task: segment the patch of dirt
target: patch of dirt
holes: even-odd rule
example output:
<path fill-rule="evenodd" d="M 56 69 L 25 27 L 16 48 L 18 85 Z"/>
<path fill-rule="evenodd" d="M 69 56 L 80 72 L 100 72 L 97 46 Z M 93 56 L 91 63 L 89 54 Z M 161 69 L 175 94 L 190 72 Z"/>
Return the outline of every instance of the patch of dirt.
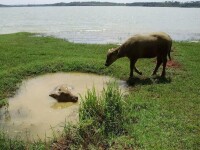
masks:
<path fill-rule="evenodd" d="M 168 61 L 167 62 L 167 67 L 176 68 L 181 68 L 181 64 L 179 62 L 172 60 Z"/>
<path fill-rule="evenodd" d="M 167 63 L 167 67 L 174 68 L 181 68 L 182 67 L 181 63 L 177 62 L 179 61 L 172 60 L 168 60 Z M 155 58 L 153 61 L 155 64 L 157 62 Z"/>

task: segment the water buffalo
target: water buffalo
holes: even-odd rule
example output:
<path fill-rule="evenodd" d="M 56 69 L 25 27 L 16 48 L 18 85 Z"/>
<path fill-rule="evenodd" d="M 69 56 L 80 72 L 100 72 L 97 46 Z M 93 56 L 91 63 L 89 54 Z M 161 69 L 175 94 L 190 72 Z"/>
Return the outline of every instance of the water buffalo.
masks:
<path fill-rule="evenodd" d="M 51 92 L 49 96 L 53 97 L 54 98 L 59 102 L 76 102 L 78 101 L 78 97 L 72 94 L 69 87 L 66 85 L 63 85 L 56 87 L 53 92 Z"/>
<path fill-rule="evenodd" d="M 128 57 L 130 61 L 130 77 L 133 77 L 133 68 L 138 74 L 142 75 L 142 72 L 138 71 L 138 70 L 135 66 L 135 64 L 139 58 L 152 58 L 157 57 L 157 63 L 155 68 L 153 72 L 153 75 L 155 75 L 157 71 L 161 64 L 162 62 L 163 64 L 163 70 L 161 76 L 165 78 L 165 71 L 167 60 L 167 54 L 170 60 L 171 59 L 170 54 L 172 44 L 172 40 L 168 34 L 161 32 L 157 32 L 159 33 L 154 33 L 146 35 L 136 35 L 130 38 L 124 43 L 120 46 L 116 48 L 110 49 L 107 54 L 107 59 L 105 65 L 105 66 L 109 66 L 119 58 L 126 57 Z"/>

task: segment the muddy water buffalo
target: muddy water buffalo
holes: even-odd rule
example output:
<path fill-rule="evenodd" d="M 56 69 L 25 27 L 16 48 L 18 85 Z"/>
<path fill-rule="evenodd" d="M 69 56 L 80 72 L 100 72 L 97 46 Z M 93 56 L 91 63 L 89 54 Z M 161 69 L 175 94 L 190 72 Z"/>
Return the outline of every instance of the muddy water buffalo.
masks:
<path fill-rule="evenodd" d="M 170 53 L 172 44 L 172 40 L 168 34 L 161 32 L 157 33 L 154 33 L 146 35 L 136 35 L 130 38 L 124 43 L 120 46 L 116 48 L 110 49 L 107 54 L 107 59 L 105 65 L 105 66 L 109 66 L 119 58 L 124 57 L 128 57 L 130 61 L 130 77 L 133 77 L 133 68 L 138 74 L 142 75 L 142 72 L 138 71 L 138 70 L 135 66 L 135 64 L 139 58 L 152 58 L 157 57 L 157 63 L 155 68 L 153 72 L 153 75 L 155 75 L 158 69 L 163 62 L 163 70 L 161 76 L 165 78 L 165 71 L 167 60 L 167 54 L 170 60 Z"/>
<path fill-rule="evenodd" d="M 78 97 L 72 94 L 69 87 L 66 85 L 63 85 L 56 87 L 53 92 L 51 92 L 49 96 L 53 97 L 54 98 L 59 102 L 76 102 L 78 101 Z"/>

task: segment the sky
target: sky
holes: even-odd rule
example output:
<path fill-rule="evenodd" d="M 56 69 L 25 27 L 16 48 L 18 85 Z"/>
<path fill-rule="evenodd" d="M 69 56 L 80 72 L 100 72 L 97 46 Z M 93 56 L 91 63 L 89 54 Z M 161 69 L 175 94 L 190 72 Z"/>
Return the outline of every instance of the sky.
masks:
<path fill-rule="evenodd" d="M 139 2 L 163 2 L 168 0 L 0 0 L 0 4 L 9 4 L 7 5 L 12 4 L 48 4 L 62 2 L 69 3 L 67 2 L 82 1 L 80 2 L 87 1 L 95 1 L 106 2 L 104 1 L 111 2 L 124 3 Z M 196 1 L 194 0 L 172 0 L 175 1 L 185 2 L 190 1 Z"/>

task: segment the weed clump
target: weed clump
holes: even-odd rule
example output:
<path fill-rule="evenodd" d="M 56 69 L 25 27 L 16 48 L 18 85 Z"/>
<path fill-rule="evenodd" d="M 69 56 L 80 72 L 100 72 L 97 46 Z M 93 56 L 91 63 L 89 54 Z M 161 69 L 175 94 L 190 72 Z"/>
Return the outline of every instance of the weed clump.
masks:
<path fill-rule="evenodd" d="M 98 96 L 94 88 L 92 91 L 89 91 L 83 100 L 81 107 L 79 112 L 80 122 L 84 122 L 86 120 L 92 120 L 95 124 L 95 126 L 102 130 L 103 134 L 107 135 L 107 136 L 111 134 L 117 135 L 123 133 L 124 114 L 124 110 L 123 109 L 124 103 L 121 91 L 120 90 L 115 84 L 110 83 L 107 88 L 103 90 L 102 95 Z"/>
<path fill-rule="evenodd" d="M 103 91 L 101 95 L 98 95 L 94 88 L 88 91 L 85 97 L 82 97 L 82 102 L 79 111 L 79 125 L 66 125 L 65 130 L 65 136 L 61 140 L 54 144 L 54 148 L 64 147 L 68 149 L 75 149 L 79 148 L 86 149 L 90 149 L 96 147 L 104 149 L 111 147 L 113 143 L 111 139 L 115 138 L 121 135 L 125 135 L 125 128 L 124 124 L 126 119 L 125 114 L 125 107 L 126 103 L 123 101 L 123 97 L 122 93 L 117 85 L 113 83 L 109 83 L 107 87 Z"/>

